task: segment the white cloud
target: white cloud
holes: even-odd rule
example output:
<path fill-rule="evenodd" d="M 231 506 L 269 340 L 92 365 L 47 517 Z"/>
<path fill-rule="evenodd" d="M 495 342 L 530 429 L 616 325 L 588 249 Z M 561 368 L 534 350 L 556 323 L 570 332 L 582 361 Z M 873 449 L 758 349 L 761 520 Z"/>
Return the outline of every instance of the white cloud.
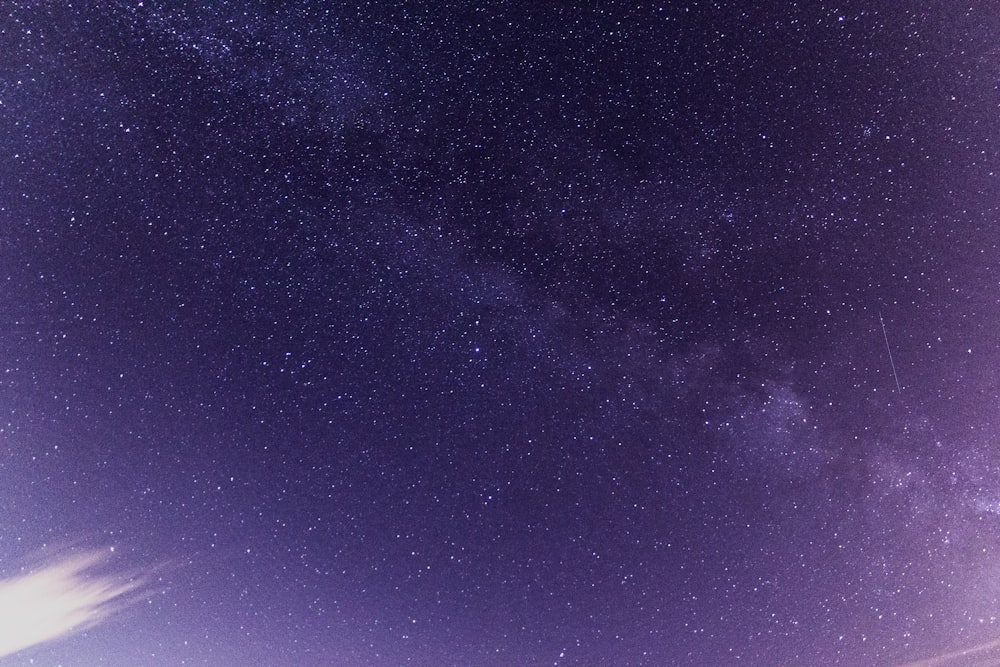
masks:
<path fill-rule="evenodd" d="M 122 607 L 135 599 L 134 593 L 143 585 L 143 581 L 133 576 L 105 573 L 101 567 L 108 560 L 109 552 L 88 551 L 67 556 L 39 567 L 30 573 L 0 581 L 0 657 L 7 656 L 34 645 L 62 637 L 94 626 Z"/>

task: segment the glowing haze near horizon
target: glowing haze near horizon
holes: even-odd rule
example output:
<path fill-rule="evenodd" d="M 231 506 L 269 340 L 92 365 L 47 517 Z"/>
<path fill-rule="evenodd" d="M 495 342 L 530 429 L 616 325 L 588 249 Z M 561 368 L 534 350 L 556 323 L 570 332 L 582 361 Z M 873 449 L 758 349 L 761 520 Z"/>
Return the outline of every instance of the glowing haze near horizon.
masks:
<path fill-rule="evenodd" d="M 91 550 L 64 556 L 33 571 L 0 582 L 0 658 L 15 654 L 26 648 L 88 629 L 109 617 L 117 606 L 127 603 L 127 596 L 141 586 L 141 582 L 121 575 L 97 572 L 98 567 L 108 561 L 108 553 Z"/>
<path fill-rule="evenodd" d="M 155 665 L 934 665 L 987 658 L 1000 638 L 1000 327 L 1000 9 L 993 3 L 808 2 L 520 3 L 144 2 L 5 2 L 0 10 L 0 588 L 10 601 L 20 586 L 46 585 L 33 599 L 61 618 L 40 644 L 10 643 L 0 664 L 74 667 Z M 116 545 L 114 559 L 93 568 L 61 563 L 64 543 Z"/>

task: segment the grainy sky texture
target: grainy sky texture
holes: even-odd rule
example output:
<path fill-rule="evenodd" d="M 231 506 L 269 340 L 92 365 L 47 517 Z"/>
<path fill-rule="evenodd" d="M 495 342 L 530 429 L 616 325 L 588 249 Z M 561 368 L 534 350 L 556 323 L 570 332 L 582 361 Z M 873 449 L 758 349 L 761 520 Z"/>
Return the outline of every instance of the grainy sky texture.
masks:
<path fill-rule="evenodd" d="M 0 663 L 55 666 L 598 665 L 953 665 L 962 650 L 994 651 L 1000 630 L 1000 6 L 993 2 L 481 2 L 129 2 L 4 2 L 0 8 L 0 588 L 70 558 L 70 588 L 145 586 L 146 594 L 71 635 L 24 649 Z"/>

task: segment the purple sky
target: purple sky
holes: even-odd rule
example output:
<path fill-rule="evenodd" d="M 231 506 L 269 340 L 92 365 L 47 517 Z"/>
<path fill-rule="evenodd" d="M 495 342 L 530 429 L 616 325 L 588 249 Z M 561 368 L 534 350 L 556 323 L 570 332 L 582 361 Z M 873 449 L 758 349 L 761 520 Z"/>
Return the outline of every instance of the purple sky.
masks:
<path fill-rule="evenodd" d="M 1000 639 L 1000 327 L 1000 8 L 990 3 L 808 2 L 523 3 L 133 2 L 5 2 L 0 13 L 0 620 L 19 608 L 46 615 L 53 639 L 0 659 L 0 665 L 289 665 L 836 665 L 959 664 L 967 648 L 992 657 Z M 0 629 L 0 654 L 29 639 Z"/>

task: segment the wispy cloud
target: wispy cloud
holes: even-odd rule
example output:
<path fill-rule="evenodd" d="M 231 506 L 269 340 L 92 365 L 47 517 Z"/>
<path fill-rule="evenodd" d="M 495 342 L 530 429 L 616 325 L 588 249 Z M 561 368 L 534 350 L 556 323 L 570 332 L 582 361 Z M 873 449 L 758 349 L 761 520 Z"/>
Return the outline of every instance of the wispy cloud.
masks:
<path fill-rule="evenodd" d="M 144 584 L 143 578 L 132 575 L 108 573 L 105 566 L 110 554 L 106 551 L 91 550 L 81 553 L 66 555 L 35 568 L 26 574 L 0 581 L 0 657 L 7 656 L 32 646 L 93 627 L 124 606 L 136 599 L 136 594 Z"/>
<path fill-rule="evenodd" d="M 955 667 L 968 666 L 973 664 L 985 667 L 1000 664 L 1000 640 L 995 640 L 977 646 L 901 665 L 898 667 Z"/>

